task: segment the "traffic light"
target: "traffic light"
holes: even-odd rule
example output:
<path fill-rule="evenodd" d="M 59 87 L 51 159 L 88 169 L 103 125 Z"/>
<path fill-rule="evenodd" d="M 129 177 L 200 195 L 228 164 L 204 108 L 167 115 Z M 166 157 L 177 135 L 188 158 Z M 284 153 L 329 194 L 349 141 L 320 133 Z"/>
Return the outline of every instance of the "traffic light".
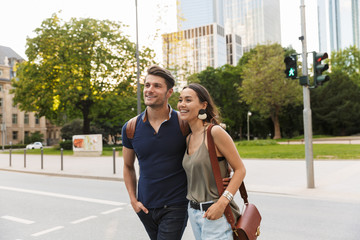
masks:
<path fill-rule="evenodd" d="M 287 56 L 284 60 L 285 65 L 286 63 L 286 71 L 285 69 L 286 78 L 290 78 L 295 79 L 297 78 L 297 56 L 295 55 L 289 55 L 291 56 Z"/>
<path fill-rule="evenodd" d="M 323 72 L 329 69 L 329 65 L 327 64 L 322 64 L 322 60 L 326 59 L 328 58 L 328 54 L 325 52 L 326 53 L 313 52 L 313 59 L 314 77 L 314 86 L 316 87 L 323 84 L 325 82 L 330 80 L 330 77 L 327 75 L 322 75 Z"/>

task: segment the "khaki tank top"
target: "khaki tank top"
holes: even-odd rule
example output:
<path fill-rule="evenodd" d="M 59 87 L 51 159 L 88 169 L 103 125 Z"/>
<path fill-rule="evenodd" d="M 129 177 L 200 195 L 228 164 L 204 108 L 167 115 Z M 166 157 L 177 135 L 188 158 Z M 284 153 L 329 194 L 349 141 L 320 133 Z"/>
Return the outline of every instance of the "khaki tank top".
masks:
<path fill-rule="evenodd" d="M 190 141 L 191 134 L 187 143 L 187 148 L 182 163 L 186 173 L 187 177 L 188 191 L 187 195 L 187 199 L 198 203 L 212 201 L 216 202 L 219 198 L 218 190 L 216 184 L 212 168 L 209 154 L 205 141 L 206 131 L 204 131 L 204 138 L 202 143 L 198 149 L 193 154 L 189 155 L 188 152 L 188 145 Z M 228 177 L 228 167 L 225 159 L 219 162 L 220 169 L 222 178 Z M 240 214 L 239 208 L 233 199 L 230 204 L 235 219 L 239 219 Z"/>

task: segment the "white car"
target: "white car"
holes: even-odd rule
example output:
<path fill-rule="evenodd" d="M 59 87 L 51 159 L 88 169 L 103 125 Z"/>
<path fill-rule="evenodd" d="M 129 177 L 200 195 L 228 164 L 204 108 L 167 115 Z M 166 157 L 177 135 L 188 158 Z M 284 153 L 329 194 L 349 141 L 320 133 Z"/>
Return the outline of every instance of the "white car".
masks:
<path fill-rule="evenodd" d="M 35 142 L 31 144 L 28 144 L 26 147 L 26 149 L 41 149 L 43 146 L 41 142 Z"/>

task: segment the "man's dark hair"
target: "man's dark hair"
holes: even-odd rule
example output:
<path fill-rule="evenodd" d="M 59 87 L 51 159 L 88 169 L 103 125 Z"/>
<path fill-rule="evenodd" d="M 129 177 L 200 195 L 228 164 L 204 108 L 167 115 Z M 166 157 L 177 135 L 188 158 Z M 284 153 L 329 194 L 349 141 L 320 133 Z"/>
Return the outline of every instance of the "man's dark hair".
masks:
<path fill-rule="evenodd" d="M 149 67 L 147 71 L 148 75 L 153 75 L 161 77 L 165 79 L 167 87 L 168 90 L 172 88 L 174 86 L 175 82 L 174 78 L 169 70 L 168 70 L 157 65 L 153 65 Z"/>

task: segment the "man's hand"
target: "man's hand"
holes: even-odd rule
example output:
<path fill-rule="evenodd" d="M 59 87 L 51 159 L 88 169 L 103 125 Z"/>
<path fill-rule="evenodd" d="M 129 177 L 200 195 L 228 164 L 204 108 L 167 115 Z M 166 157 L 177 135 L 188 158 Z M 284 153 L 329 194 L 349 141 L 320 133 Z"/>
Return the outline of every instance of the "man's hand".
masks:
<path fill-rule="evenodd" d="M 231 177 L 227 178 L 224 178 L 222 179 L 224 187 L 224 190 L 227 188 L 231 179 Z"/>
<path fill-rule="evenodd" d="M 135 202 L 131 202 L 131 204 L 135 212 L 138 213 L 141 211 L 145 212 L 147 215 L 149 211 L 148 210 L 142 203 L 138 201 L 133 201 Z"/>

